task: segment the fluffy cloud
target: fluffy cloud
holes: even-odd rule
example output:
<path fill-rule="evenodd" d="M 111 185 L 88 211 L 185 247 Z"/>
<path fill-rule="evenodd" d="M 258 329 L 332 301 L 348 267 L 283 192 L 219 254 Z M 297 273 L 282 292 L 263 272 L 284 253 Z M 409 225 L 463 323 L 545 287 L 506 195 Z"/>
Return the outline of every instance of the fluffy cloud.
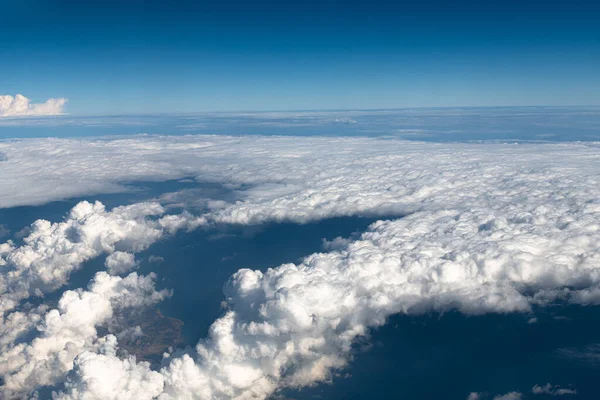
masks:
<path fill-rule="evenodd" d="M 83 352 L 75 358 L 73 372 L 64 385 L 68 393 L 61 392 L 54 396 L 55 400 L 98 399 L 151 399 L 160 394 L 163 388 L 164 380 L 161 374 L 150 369 L 149 362 L 136 363 L 135 358 L 131 357 L 122 360 L 116 357 L 116 341 L 113 336 L 109 336 L 105 339 L 110 345 L 99 354 L 88 351 Z"/>
<path fill-rule="evenodd" d="M 332 369 L 345 366 L 353 339 L 384 323 L 387 317 L 396 313 L 422 313 L 432 310 L 458 309 L 467 314 L 499 312 L 529 311 L 531 303 L 541 304 L 560 295 L 569 295 L 561 288 L 585 282 L 589 285 L 598 285 L 596 258 L 568 260 L 570 255 L 599 253 L 596 247 L 575 247 L 567 240 L 519 220 L 509 221 L 505 224 L 485 224 L 490 216 L 483 210 L 479 212 L 440 211 L 435 213 L 416 213 L 400 220 L 378 222 L 358 240 L 337 251 L 311 255 L 300 265 L 286 264 L 266 272 L 241 270 L 235 274 L 226 288 L 231 310 L 213 325 L 209 338 L 199 344 L 197 365 L 188 359 L 175 360 L 165 372 L 166 393 L 174 398 L 185 397 L 203 388 L 197 398 L 226 398 L 254 394 L 262 398 L 277 386 L 303 386 L 327 379 Z M 499 398 L 519 398 L 515 392 Z M 533 252 L 532 243 L 540 247 Z"/>
<path fill-rule="evenodd" d="M 39 387 L 54 384 L 65 379 L 67 372 L 73 368 L 73 362 L 77 356 L 86 357 L 85 350 L 104 351 L 107 339 L 97 340 L 96 327 L 110 320 L 115 310 L 130 307 L 138 307 L 155 303 L 163 299 L 170 292 L 154 290 L 153 275 L 146 277 L 133 273 L 124 278 L 110 276 L 104 272 L 99 272 L 90 283 L 88 290 L 65 291 L 58 303 L 58 308 L 48 311 L 44 314 L 36 314 L 39 325 L 31 333 L 36 337 L 28 343 L 11 344 L 2 348 L 0 359 L 0 375 L 3 379 L 2 393 L 6 398 L 30 392 Z M 132 374 L 144 366 L 143 364 L 136 369 L 128 371 Z"/>
<path fill-rule="evenodd" d="M 137 266 L 134 255 L 130 253 L 119 251 L 115 251 L 106 258 L 105 263 L 108 272 L 112 275 L 120 275 L 128 272 L 133 269 Z"/>
<path fill-rule="evenodd" d="M 428 144 L 391 140 L 360 138 L 322 138 L 189 136 L 179 137 L 140 136 L 135 138 L 112 140 L 39 139 L 0 143 L 0 149 L 6 156 L 3 166 L 7 176 L 0 183 L 0 207 L 42 203 L 67 197 L 127 190 L 119 182 L 142 180 L 161 180 L 195 176 L 198 180 L 223 183 L 234 190 L 240 203 L 221 204 L 216 219 L 228 223 L 256 223 L 286 220 L 302 222 L 335 216 L 362 214 L 384 215 L 408 213 L 423 208 L 488 206 L 524 198 L 540 204 L 560 201 L 552 197 L 548 184 L 570 201 L 588 200 L 598 182 L 597 146 L 590 144 L 547 144 L 525 145 L 491 144 Z"/>
<path fill-rule="evenodd" d="M 84 201 L 75 206 L 63 222 L 54 223 L 44 220 L 38 220 L 32 224 L 28 235 L 23 239 L 24 244 L 17 248 L 11 240 L 0 245 L 0 264 L 3 268 L 3 272 L 0 276 L 0 310 L 5 311 L 11 310 L 23 299 L 55 290 L 66 283 L 71 272 L 79 268 L 84 262 L 104 253 L 112 253 L 117 250 L 125 250 L 135 252 L 141 251 L 160 238 L 166 230 L 173 231 L 173 226 L 182 227 L 196 223 L 191 215 L 179 215 L 164 216 L 157 220 L 149 218 L 161 216 L 165 210 L 157 203 L 140 203 L 128 206 L 117 207 L 108 212 L 99 201 L 93 204 Z M 123 256 L 118 254 L 108 261 L 109 268 L 116 268 L 116 258 Z M 168 225 L 163 223 L 163 218 L 168 218 Z"/>
<path fill-rule="evenodd" d="M 533 386 L 532 391 L 533 394 L 544 394 L 553 396 L 572 395 L 578 394 L 575 389 L 563 388 L 557 385 L 553 385 L 548 383 L 544 385 L 537 385 Z"/>
<path fill-rule="evenodd" d="M 158 395 L 164 399 L 265 398 L 281 387 L 305 386 L 328 379 L 333 371 L 348 364 L 353 341 L 397 313 L 415 314 L 455 309 L 467 314 L 529 312 L 532 306 L 558 302 L 594 304 L 600 301 L 600 161 L 597 144 L 510 145 L 500 144 L 423 144 L 390 140 L 335 138 L 238 138 L 208 137 L 147 137 L 102 141 L 68 140 L 34 140 L 0 144 L 9 178 L 0 185 L 23 185 L 23 192 L 0 192 L 0 204 L 6 206 L 76 194 L 76 190 L 93 191 L 119 190 L 118 181 L 152 178 L 156 180 L 193 175 L 224 184 L 235 191 L 237 200 L 210 207 L 200 219 L 188 215 L 155 217 L 146 222 L 152 229 L 139 235 L 152 237 L 153 230 L 170 232 L 212 222 L 219 223 L 253 224 L 274 221 L 304 222 L 343 215 L 407 215 L 375 223 L 356 240 L 340 239 L 331 242 L 326 252 L 310 255 L 298 264 L 285 264 L 265 272 L 243 269 L 234 274 L 225 289 L 229 310 L 211 326 L 210 333 L 190 354 L 175 357 L 156 375 L 144 364 L 118 358 L 116 352 L 90 346 L 83 349 L 70 365 L 75 367 L 60 397 L 71 398 L 110 398 L 104 387 L 142 399 Z M 135 252 L 135 243 L 150 244 L 152 240 L 132 239 L 127 248 L 115 248 L 119 236 L 110 241 L 102 234 L 89 245 L 76 250 L 76 254 L 122 251 Z M 135 206 L 122 214 L 132 217 L 149 206 Z M 19 251 L 9 242 L 0 249 L 6 256 Z M 45 180 L 38 177 L 41 161 L 47 161 Z M 86 169 L 86 179 L 76 186 L 80 167 Z M 54 189 L 44 193 L 45 181 L 51 181 Z M 515 391 L 503 398 L 519 398 Z M 15 322 L 24 316 L 12 313 Z"/>
<path fill-rule="evenodd" d="M 25 116 L 44 116 L 59 115 L 63 113 L 63 108 L 68 99 L 62 98 L 53 98 L 49 99 L 44 103 L 37 104 L 31 103 L 29 99 L 21 94 L 17 94 L 16 96 L 6 95 L 0 95 L 0 117 Z"/>
<path fill-rule="evenodd" d="M 164 378 L 163 399 L 194 398 L 202 399 L 266 397 L 280 387 L 301 387 L 329 379 L 333 370 L 343 368 L 348 362 L 353 342 L 357 337 L 367 334 L 370 328 L 382 325 L 390 315 L 398 313 L 416 314 L 457 309 L 466 314 L 528 312 L 532 304 L 543 305 L 558 298 L 578 302 L 577 292 L 599 285 L 596 242 L 568 239 L 581 230 L 594 232 L 595 227 L 576 224 L 569 228 L 560 220 L 554 220 L 547 215 L 537 220 L 520 210 L 499 210 L 506 220 L 496 221 L 488 209 L 467 211 L 448 210 L 415 213 L 402 219 L 376 222 L 357 240 L 340 243 L 338 250 L 310 255 L 300 264 L 285 264 L 264 272 L 243 269 L 234 274 L 225 289 L 230 310 L 212 325 L 209 336 L 198 344 L 195 355 L 176 358 L 160 372 Z M 511 392 L 497 399 L 519 399 L 522 394 Z M 563 226 L 563 231 L 555 228 L 554 224 Z"/>
<path fill-rule="evenodd" d="M 89 203 L 84 201 L 76 205 L 62 222 L 53 223 L 41 219 L 33 223 L 21 246 L 16 246 L 11 240 L 0 245 L 0 303 L 2 314 L 0 321 L 0 373 L 3 378 L 3 393 L 26 393 L 39 387 L 60 382 L 73 367 L 73 360 L 84 351 L 99 348 L 96 342 L 96 326 L 110 321 L 114 308 L 137 307 L 160 301 L 168 292 L 154 292 L 153 277 L 139 277 L 133 273 L 125 278 L 111 277 L 104 272 L 97 274 L 87 291 L 68 291 L 64 293 L 56 309 L 48 311 L 48 307 L 43 304 L 37 307 L 18 307 L 21 301 L 31 296 L 41 296 L 66 284 L 71 272 L 81 267 L 82 263 L 105 253 L 109 253 L 105 263 L 110 274 L 124 274 L 137 265 L 132 252 L 140 252 L 168 232 L 193 227 L 201 221 L 190 214 L 164 215 L 164 209 L 157 203 L 141 203 L 119 207 L 107 211 L 101 203 Z M 37 331 L 38 335 L 29 343 L 21 341 Z"/>

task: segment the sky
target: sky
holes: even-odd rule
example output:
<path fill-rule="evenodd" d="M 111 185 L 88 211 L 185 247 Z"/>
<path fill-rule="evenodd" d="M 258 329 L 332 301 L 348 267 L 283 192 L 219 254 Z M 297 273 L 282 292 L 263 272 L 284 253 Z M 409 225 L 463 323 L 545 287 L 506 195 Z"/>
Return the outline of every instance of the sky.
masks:
<path fill-rule="evenodd" d="M 51 98 L 68 99 L 63 111 L 73 115 L 97 115 L 256 110 L 370 109 L 411 107 L 527 105 L 600 105 L 600 4 L 590 1 L 490 1 L 359 2 L 355 1 L 226 2 L 100 1 L 3 0 L 0 21 L 0 96 L 22 94 L 38 105 Z"/>
<path fill-rule="evenodd" d="M 270 1 L 236 2 L 0 0 L 0 398 L 115 400 L 381 398 L 495 400 L 598 398 L 600 295 L 600 6 L 591 2 L 443 1 L 402 2 Z"/>

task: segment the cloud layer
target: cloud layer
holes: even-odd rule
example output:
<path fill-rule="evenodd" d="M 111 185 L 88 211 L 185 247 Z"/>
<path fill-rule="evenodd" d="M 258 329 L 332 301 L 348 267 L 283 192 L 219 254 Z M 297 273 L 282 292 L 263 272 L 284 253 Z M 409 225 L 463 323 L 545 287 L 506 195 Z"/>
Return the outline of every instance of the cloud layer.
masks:
<path fill-rule="evenodd" d="M 300 387 L 323 381 L 349 362 L 353 341 L 397 313 L 416 314 L 454 310 L 471 315 L 515 312 L 530 313 L 532 307 L 558 303 L 600 304 L 600 159 L 597 144 L 426 144 L 382 139 L 348 138 L 227 137 L 207 136 L 165 137 L 144 136 L 117 140 L 28 140 L 1 143 L 7 177 L 0 184 L 0 205 L 32 204 L 80 194 L 124 190 L 119 182 L 130 180 L 161 180 L 195 176 L 198 180 L 222 183 L 235 192 L 235 200 L 203 199 L 205 214 L 196 217 L 190 214 L 164 215 L 170 199 L 184 206 L 195 199 L 174 192 L 158 201 L 105 210 L 101 204 L 80 203 L 62 223 L 36 222 L 21 248 L 8 241 L 0 249 L 8 273 L 1 275 L 5 315 L 5 328 L 2 340 L 10 359 L 0 363 L 7 386 L 14 393 L 29 393 L 43 384 L 66 381 L 60 399 L 152 398 L 173 399 L 265 398 L 283 387 Z M 214 224 L 255 224 L 277 221 L 304 222 L 345 215 L 398 216 L 375 223 L 356 240 L 337 239 L 323 252 L 307 256 L 301 263 L 279 265 L 264 272 L 243 269 L 234 274 L 225 287 L 227 309 L 193 351 L 173 354 L 160 371 L 152 371 L 147 364 L 120 357 L 116 336 L 97 337 L 96 326 L 106 318 L 74 318 L 82 337 L 55 374 L 32 378 L 25 365 L 36 362 L 35 340 L 20 344 L 20 337 L 58 312 L 40 308 L 29 311 L 12 310 L 25 298 L 59 288 L 82 262 L 108 252 L 105 266 L 114 274 L 122 274 L 135 267 L 135 254 L 169 232 Z M 59 360 L 66 345 L 49 330 L 41 329 L 39 337 L 58 343 L 40 359 Z M 101 273 L 89 287 L 92 293 L 99 281 L 116 282 L 112 279 L 141 279 L 134 274 L 121 278 Z M 63 294 L 63 298 L 83 299 L 84 291 Z"/>
<path fill-rule="evenodd" d="M 558 191 L 566 191 L 583 184 L 581 192 L 597 182 L 598 144 L 437 144 L 366 138 L 185 136 L 181 137 L 137 136 L 132 138 L 112 140 L 36 139 L 0 143 L 0 152 L 4 154 L 2 169 L 6 172 L 0 184 L 0 207 L 41 204 L 70 197 L 124 191 L 123 181 L 155 181 L 193 177 L 200 181 L 223 183 L 234 189 L 244 203 L 223 213 L 221 217 L 224 221 L 258 223 L 267 219 L 305 221 L 338 215 L 369 213 L 384 215 L 395 212 L 409 212 L 423 206 L 439 207 L 468 202 L 481 204 L 500 201 L 508 195 L 525 196 L 531 184 L 533 189 L 552 181 Z"/>
<path fill-rule="evenodd" d="M 563 232 L 543 228 L 544 224 L 528 223 L 527 219 L 490 223 L 486 210 L 464 212 L 444 211 L 416 213 L 401 219 L 377 222 L 357 240 L 349 242 L 339 250 L 310 255 L 300 264 L 285 264 L 264 272 L 242 269 L 235 274 L 225 288 L 229 310 L 211 326 L 209 337 L 199 343 L 194 354 L 174 358 L 160 372 L 164 380 L 163 399 L 195 398 L 203 399 L 267 397 L 280 387 L 301 387 L 329 379 L 333 371 L 347 365 L 354 339 L 368 333 L 368 329 L 384 324 L 388 316 L 398 313 L 417 314 L 455 309 L 467 314 L 530 312 L 532 304 L 544 305 L 559 299 L 580 304 L 584 292 L 595 291 L 599 284 L 597 259 L 599 252 L 596 243 L 568 240 L 573 232 L 594 227 L 573 227 Z M 82 386 L 73 386 L 77 391 L 64 393 L 62 398 L 77 398 Z M 122 380 L 131 381 L 133 377 L 124 368 Z M 80 372 L 79 380 L 90 381 L 91 377 Z M 519 398 L 515 392 L 501 398 Z M 82 359 L 80 368 L 91 371 Z M 574 257 L 581 254 L 589 254 L 593 257 Z M 140 398 L 152 398 L 154 392 Z"/>
<path fill-rule="evenodd" d="M 63 114 L 64 106 L 68 100 L 64 98 L 52 98 L 43 103 L 30 103 L 29 99 L 21 94 L 17 94 L 16 96 L 6 95 L 0 95 L 0 117 L 29 116 L 46 116 L 59 115 Z"/>

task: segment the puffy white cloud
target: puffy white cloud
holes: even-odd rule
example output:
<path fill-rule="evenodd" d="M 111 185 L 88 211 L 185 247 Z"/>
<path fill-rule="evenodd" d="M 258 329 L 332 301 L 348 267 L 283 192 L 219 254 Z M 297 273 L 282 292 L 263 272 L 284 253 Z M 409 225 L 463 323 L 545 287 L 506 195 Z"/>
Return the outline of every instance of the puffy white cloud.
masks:
<path fill-rule="evenodd" d="M 549 383 L 543 385 L 534 385 L 532 389 L 532 393 L 537 395 L 540 394 L 544 394 L 553 396 L 572 395 L 578 394 L 575 389 L 563 388 L 558 385 L 553 385 Z"/>
<path fill-rule="evenodd" d="M 28 393 L 42 386 L 52 385 L 63 380 L 68 372 L 73 368 L 74 359 L 81 354 L 85 360 L 85 350 L 101 351 L 107 347 L 105 339 L 97 341 L 96 327 L 109 321 L 116 309 L 149 305 L 157 302 L 169 295 L 168 291 L 155 291 L 154 286 L 154 275 L 142 276 L 133 273 L 124 278 L 110 276 L 105 272 L 98 272 L 90 283 L 88 290 L 65 291 L 58 303 L 58 307 L 43 314 L 36 313 L 39 324 L 31 333 L 35 333 L 35 338 L 29 343 L 10 344 L 3 347 L 0 353 L 0 373 L 4 382 L 1 393 L 7 398 L 15 395 Z M 132 375 L 145 366 L 143 365 L 129 371 Z M 108 383 L 103 380 L 102 387 Z"/>
<path fill-rule="evenodd" d="M 133 254 L 125 252 L 119 251 L 115 251 L 106 258 L 105 263 L 108 272 L 112 275 L 120 275 L 128 272 L 136 267 L 137 263 Z"/>
<path fill-rule="evenodd" d="M 253 396 L 265 399 L 276 387 L 309 385 L 329 378 L 332 370 L 346 365 L 353 340 L 385 322 L 388 316 L 398 313 L 419 314 L 433 310 L 442 311 L 456 309 L 468 314 L 492 312 L 528 312 L 532 303 L 543 304 L 559 296 L 571 299 L 579 289 L 562 290 L 568 286 L 599 285 L 597 256 L 589 258 L 574 257 L 583 254 L 599 254 L 595 243 L 578 240 L 575 246 L 569 238 L 574 234 L 565 226 L 565 232 L 526 222 L 527 216 L 519 212 L 520 219 L 508 219 L 503 223 L 488 223 L 492 215 L 485 209 L 459 212 L 454 210 L 416 213 L 401 219 L 377 222 L 357 240 L 338 250 L 310 255 L 300 265 L 286 264 L 266 272 L 241 270 L 234 275 L 225 290 L 231 309 L 212 325 L 209 337 L 198 345 L 196 363 L 190 358 L 175 359 L 165 370 L 165 398 L 187 398 L 221 398 Z M 519 399 L 520 394 L 512 391 L 498 399 Z"/>
<path fill-rule="evenodd" d="M 111 353 L 101 354 L 85 351 L 77 356 L 74 361 L 74 368 L 70 378 L 65 383 L 66 392 L 59 392 L 53 399 L 58 400 L 83 400 L 110 399 L 114 400 L 127 399 L 149 400 L 158 396 L 163 390 L 164 380 L 161 374 L 150 369 L 150 364 L 145 362 L 137 363 L 133 357 L 121 360 Z M 114 336 L 109 336 L 107 340 L 114 340 Z"/>
<path fill-rule="evenodd" d="M 68 99 L 63 98 L 52 98 L 43 103 L 30 103 L 29 99 L 21 94 L 17 94 L 16 96 L 6 95 L 0 95 L 0 117 L 25 116 L 47 116 L 64 114 L 63 113 L 64 106 Z"/>
<path fill-rule="evenodd" d="M 596 232 L 585 224 L 565 225 L 558 214 L 537 219 L 518 209 L 498 209 L 495 216 L 489 209 L 424 211 L 399 219 L 374 223 L 359 239 L 339 244 L 336 250 L 310 255 L 300 264 L 285 264 L 264 272 L 243 269 L 235 273 L 225 289 L 229 304 L 228 312 L 213 324 L 208 338 L 198 343 L 196 355 L 176 358 L 160 372 L 164 378 L 164 399 L 193 398 L 204 399 L 266 397 L 282 386 L 300 387 L 329 379 L 333 370 L 344 367 L 348 361 L 353 341 L 359 336 L 367 334 L 370 328 L 382 325 L 390 315 L 398 313 L 417 314 L 455 309 L 467 314 L 479 314 L 489 312 L 528 312 L 532 303 L 542 305 L 557 298 L 576 301 L 578 291 L 599 285 L 596 242 L 572 238 L 582 230 Z M 520 399 L 521 393 L 511 392 L 496 398 L 501 399 Z M 498 222 L 498 215 L 506 217 Z"/>
<path fill-rule="evenodd" d="M 137 252 L 145 249 L 151 244 L 163 236 L 166 230 L 173 233 L 177 228 L 198 224 L 197 219 L 189 214 L 163 216 L 165 210 L 157 203 L 139 203 L 127 206 L 117 207 L 108 212 L 100 202 L 92 203 L 84 201 L 76 205 L 62 222 L 52 223 L 45 220 L 39 220 L 33 223 L 27 236 L 23 238 L 24 244 L 18 248 L 10 241 L 0 245 L 0 264 L 3 268 L 3 272 L 0 276 L 0 311 L 12 310 L 22 299 L 52 291 L 65 284 L 71 272 L 79 268 L 83 263 L 104 253 L 119 251 Z M 125 272 L 124 266 L 131 266 L 126 255 L 118 253 L 108 258 L 107 267 L 114 272 Z M 165 224 L 164 219 L 168 219 L 169 223 Z M 117 268 L 118 261 L 122 264 Z"/>
<path fill-rule="evenodd" d="M 580 304 L 597 303 L 600 298 L 600 161 L 597 144 L 564 144 L 509 145 L 501 144 L 427 144 L 375 139 L 323 138 L 238 138 L 208 137 L 146 137 L 101 141 L 70 140 L 24 141 L 0 144 L 9 178 L 0 185 L 24 185 L 12 178 L 13 173 L 29 183 L 40 181 L 40 186 L 17 193 L 0 194 L 0 205 L 12 205 L 27 201 L 46 201 L 54 196 L 74 195 L 77 190 L 100 191 L 119 190 L 118 181 L 152 178 L 156 180 L 193 175 L 224 184 L 236 191 L 238 201 L 212 207 L 200 218 L 166 216 L 152 220 L 151 228 L 161 232 L 188 229 L 208 222 L 249 224 L 277 221 L 305 222 L 329 217 L 362 214 L 387 216 L 408 214 L 403 218 L 376 222 L 356 240 L 339 239 L 329 244 L 326 252 L 310 255 L 300 264 L 286 264 L 265 271 L 238 270 L 226 287 L 229 310 L 212 325 L 209 336 L 198 344 L 194 353 L 174 358 L 157 376 L 132 360 L 118 360 L 116 354 L 91 347 L 79 359 L 62 397 L 108 398 L 101 385 L 104 380 L 118 392 L 127 387 L 139 398 L 159 395 L 164 399 L 265 398 L 281 387 L 310 385 L 329 378 L 334 370 L 346 366 L 354 340 L 396 313 L 414 314 L 455 309 L 467 314 L 529 312 L 533 304 L 541 306 L 558 300 Z M 56 189 L 43 194 L 44 184 L 33 171 L 41 160 L 49 161 L 45 172 Z M 80 188 L 73 185 L 80 168 L 89 168 Z M 9 255 L 19 251 L 9 242 L 0 251 Z M 150 381 L 148 393 L 136 391 Z M 520 394 L 512 391 L 503 398 L 519 398 Z M 114 370 L 116 375 L 93 371 L 96 364 L 99 371 Z M 118 249 L 108 240 L 108 253 Z M 135 208 L 124 214 L 139 215 Z"/>
<path fill-rule="evenodd" d="M 81 267 L 82 263 L 105 253 L 109 253 L 105 263 L 111 274 L 124 274 L 136 265 L 133 252 L 141 251 L 164 235 L 166 231 L 173 232 L 178 228 L 195 226 L 197 219 L 190 214 L 165 216 L 163 208 L 157 203 L 141 203 L 119 207 L 107 211 L 101 203 L 89 203 L 84 201 L 76 205 L 62 222 L 52 223 L 43 219 L 34 222 L 20 247 L 9 241 L 0 245 L 0 303 L 2 314 L 0 321 L 0 371 L 4 381 L 4 393 L 21 393 L 62 380 L 73 365 L 73 359 L 85 350 L 96 349 L 96 326 L 109 322 L 114 308 L 143 306 L 161 300 L 168 292 L 154 292 L 153 277 L 139 277 L 133 273 L 125 278 L 111 277 L 103 272 L 96 275 L 88 291 L 68 291 L 63 294 L 57 308 L 49 312 L 44 304 L 34 308 L 23 308 L 13 311 L 23 299 L 53 291 L 66 283 L 71 272 Z M 27 338 L 37 331 L 38 335 L 31 342 L 23 342 L 21 338 Z M 163 223 L 166 217 L 170 224 Z"/>

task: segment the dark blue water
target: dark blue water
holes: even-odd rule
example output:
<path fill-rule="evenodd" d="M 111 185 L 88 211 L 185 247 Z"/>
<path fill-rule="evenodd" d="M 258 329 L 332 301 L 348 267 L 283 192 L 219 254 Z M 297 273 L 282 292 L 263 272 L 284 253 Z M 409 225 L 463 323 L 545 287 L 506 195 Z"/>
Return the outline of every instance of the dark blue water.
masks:
<path fill-rule="evenodd" d="M 352 399 L 375 398 L 437 399 L 465 399 L 470 392 L 485 392 L 496 395 L 514 391 L 523 392 L 525 398 L 534 397 L 531 390 L 534 385 L 550 382 L 577 389 L 579 399 L 598 399 L 597 376 L 600 371 L 594 360 L 598 353 L 590 353 L 589 344 L 599 342 L 600 307 L 579 307 L 571 306 L 553 310 L 536 310 L 537 324 L 526 323 L 531 316 L 516 314 L 469 317 L 456 313 L 409 316 L 400 315 L 392 317 L 387 325 L 374 331 L 368 341 L 371 346 L 359 346 L 350 367 L 333 379 L 333 383 L 296 391 L 286 391 L 286 395 L 298 399 L 321 398 Z M 588 353 L 591 357 L 584 357 L 581 353 Z M 535 398 L 547 398 L 541 394 Z"/>

